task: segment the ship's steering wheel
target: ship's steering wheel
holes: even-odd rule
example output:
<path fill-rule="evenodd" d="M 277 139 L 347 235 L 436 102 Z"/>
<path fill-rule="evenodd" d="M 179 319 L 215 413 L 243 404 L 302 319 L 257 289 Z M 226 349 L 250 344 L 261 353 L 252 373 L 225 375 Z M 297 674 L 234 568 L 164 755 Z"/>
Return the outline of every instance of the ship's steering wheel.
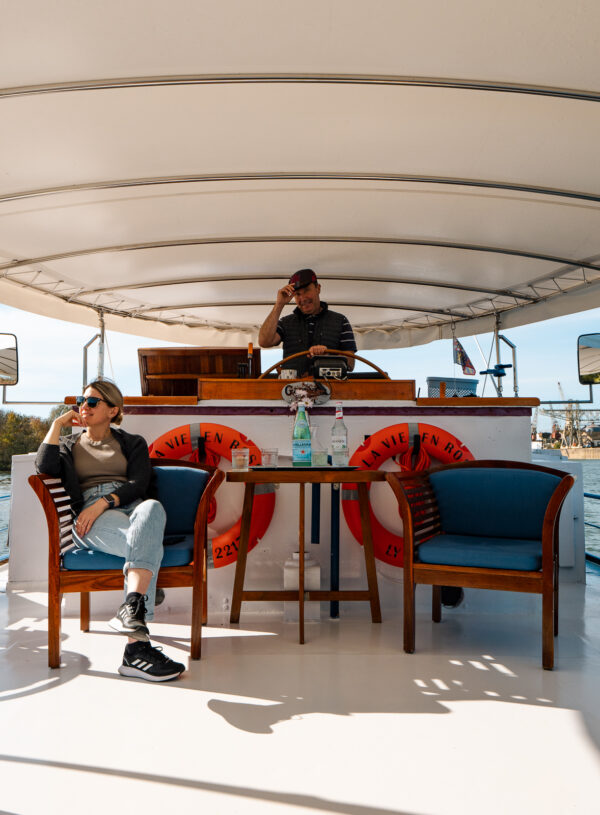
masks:
<path fill-rule="evenodd" d="M 334 355 L 339 355 L 358 360 L 369 365 L 382 375 L 385 379 L 390 380 L 389 375 L 375 364 L 368 360 L 352 352 L 335 349 L 326 349 L 323 354 L 317 356 Z M 307 351 L 303 351 L 292 354 L 277 362 L 260 375 L 257 379 L 263 379 L 276 368 L 278 375 L 281 373 L 281 367 L 289 361 L 299 357 L 303 357 L 307 355 Z"/>

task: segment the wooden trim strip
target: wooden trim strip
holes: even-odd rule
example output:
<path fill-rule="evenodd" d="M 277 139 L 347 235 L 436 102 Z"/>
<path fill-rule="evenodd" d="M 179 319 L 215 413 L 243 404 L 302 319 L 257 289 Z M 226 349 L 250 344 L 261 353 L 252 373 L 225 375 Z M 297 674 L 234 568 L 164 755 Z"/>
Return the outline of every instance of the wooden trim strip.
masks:
<path fill-rule="evenodd" d="M 540 405 L 540 400 L 535 397 L 472 397 L 456 397 L 448 398 L 420 397 L 416 399 L 417 406 L 455 406 L 459 405 L 470 406 L 492 406 L 496 407 L 517 406 L 524 406 L 535 407 Z"/>
<path fill-rule="evenodd" d="M 344 406 L 344 416 L 382 416 L 402 422 L 407 417 L 417 416 L 421 417 L 478 416 L 513 417 L 525 416 L 531 417 L 532 407 L 476 408 L 443 407 L 435 408 L 405 406 L 391 407 L 371 407 L 365 406 Z M 264 404 L 239 406 L 235 405 L 198 405 L 194 398 L 193 405 L 135 405 L 125 406 L 124 413 L 128 415 L 219 416 L 268 415 L 289 415 L 289 408 L 274 401 L 272 406 Z M 311 415 L 320 416 L 335 415 L 335 406 L 330 401 L 329 405 L 310 408 Z"/>

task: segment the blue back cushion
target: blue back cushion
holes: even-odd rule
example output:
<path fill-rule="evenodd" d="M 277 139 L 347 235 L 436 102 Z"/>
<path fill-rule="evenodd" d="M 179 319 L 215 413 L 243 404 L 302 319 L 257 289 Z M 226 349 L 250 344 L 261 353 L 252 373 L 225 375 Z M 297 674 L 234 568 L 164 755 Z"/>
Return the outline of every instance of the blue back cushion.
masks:
<path fill-rule="evenodd" d="M 153 468 L 156 479 L 157 498 L 161 503 L 166 511 L 167 519 L 165 535 L 184 534 L 193 531 L 198 504 L 210 476 L 206 471 L 174 466 L 164 467 L 157 466 Z"/>
<path fill-rule="evenodd" d="M 559 477 L 546 473 L 522 469 L 476 468 L 468 469 L 445 470 L 431 473 L 430 478 L 439 506 L 443 531 L 451 535 L 474 535 L 537 540 L 541 539 L 543 520 L 548 501 L 560 481 Z"/>

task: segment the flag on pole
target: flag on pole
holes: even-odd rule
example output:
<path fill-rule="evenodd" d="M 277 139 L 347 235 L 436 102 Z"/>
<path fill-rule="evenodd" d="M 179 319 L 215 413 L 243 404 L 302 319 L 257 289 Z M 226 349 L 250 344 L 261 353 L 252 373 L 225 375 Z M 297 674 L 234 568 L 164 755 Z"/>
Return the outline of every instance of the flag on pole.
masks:
<path fill-rule="evenodd" d="M 453 340 L 453 345 L 454 363 L 461 365 L 463 374 L 475 375 L 476 371 L 462 345 L 455 337 Z"/>

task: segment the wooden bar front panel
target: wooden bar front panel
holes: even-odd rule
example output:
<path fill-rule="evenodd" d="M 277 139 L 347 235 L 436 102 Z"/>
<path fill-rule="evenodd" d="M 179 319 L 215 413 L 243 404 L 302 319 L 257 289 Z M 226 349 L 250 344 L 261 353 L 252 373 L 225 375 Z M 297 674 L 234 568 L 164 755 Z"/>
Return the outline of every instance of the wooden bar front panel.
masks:
<path fill-rule="evenodd" d="M 413 380 L 403 380 L 363 379 L 351 380 L 336 382 L 328 380 L 327 384 L 331 389 L 331 400 L 415 401 L 415 384 Z M 231 380 L 217 378 L 210 380 L 198 380 L 198 400 L 214 399 L 233 400 L 281 400 L 281 392 L 287 381 L 276 379 L 255 380 L 251 379 Z"/>

